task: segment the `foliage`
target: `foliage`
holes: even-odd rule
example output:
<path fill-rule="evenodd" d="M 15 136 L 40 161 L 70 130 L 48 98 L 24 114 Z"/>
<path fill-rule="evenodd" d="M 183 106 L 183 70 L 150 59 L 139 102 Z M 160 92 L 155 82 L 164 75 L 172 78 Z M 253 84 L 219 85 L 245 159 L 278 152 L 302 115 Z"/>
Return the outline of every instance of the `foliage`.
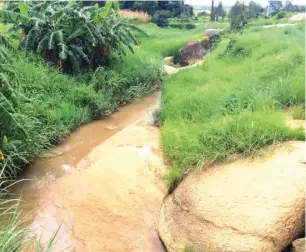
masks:
<path fill-rule="evenodd" d="M 247 8 L 245 4 L 238 1 L 237 1 L 233 7 L 231 9 L 229 14 L 230 26 L 231 29 L 234 30 L 242 29 L 248 22 Z"/>
<path fill-rule="evenodd" d="M 296 5 L 292 4 L 292 3 L 290 0 L 285 2 L 284 10 L 291 12 L 305 12 L 305 5 Z"/>
<path fill-rule="evenodd" d="M 161 128 L 161 141 L 163 150 L 172 167 L 166 177 L 171 184 L 181 179 L 189 168 L 199 168 L 214 161 L 223 160 L 234 155 L 251 155 L 263 147 L 277 142 L 298 139 L 303 141 L 305 137 L 302 129 L 288 129 L 285 122 L 285 111 L 292 106 L 303 106 L 305 98 L 305 77 L 304 72 L 305 38 L 304 33 L 305 25 L 300 24 L 293 27 L 278 28 L 274 29 L 252 28 L 246 29 L 243 34 L 231 34 L 229 38 L 224 38 L 207 58 L 205 65 L 185 70 L 170 77 L 163 84 L 162 105 L 159 117 Z M 286 35 L 290 31 L 290 36 Z"/>
<path fill-rule="evenodd" d="M 277 13 L 276 18 L 278 19 L 282 19 L 286 17 L 286 12 L 285 11 L 281 11 Z"/>
<path fill-rule="evenodd" d="M 19 2 L 10 6 L 5 10 L 0 10 L 0 16 L 7 22 L 15 24 L 12 30 L 18 29 L 22 29 L 23 37 L 19 44 L 19 48 L 24 48 L 27 53 L 31 51 L 38 53 L 46 60 L 50 61 L 58 65 L 63 72 L 75 72 L 84 67 L 89 67 L 94 68 L 102 64 L 106 64 L 115 54 L 121 56 L 126 54 L 124 47 L 126 47 L 133 52 L 132 44 L 138 45 L 138 42 L 131 30 L 140 30 L 137 27 L 119 18 L 119 7 L 115 3 L 110 1 L 106 3 L 104 8 L 99 8 L 98 5 L 82 8 L 77 4 L 70 2 L 57 1 L 53 2 L 47 1 L 46 2 L 32 3 Z"/>
<path fill-rule="evenodd" d="M 194 24 L 193 24 L 189 23 L 191 24 L 186 24 L 185 28 L 186 26 L 186 29 L 193 29 L 197 26 Z"/>
<path fill-rule="evenodd" d="M 257 18 L 264 12 L 264 8 L 259 4 L 255 3 L 257 2 L 251 1 L 250 2 L 248 6 L 248 17 L 249 19 L 253 19 Z"/>
<path fill-rule="evenodd" d="M 223 21 L 226 16 L 226 12 L 223 8 L 222 2 L 219 2 L 218 6 L 215 8 L 215 17 L 217 22 L 219 19 L 219 17 L 221 17 Z"/>
<path fill-rule="evenodd" d="M 269 7 L 271 11 L 272 15 L 279 13 L 277 12 L 281 10 L 282 6 L 282 1 L 280 0 L 270 0 L 269 3 Z"/>
<path fill-rule="evenodd" d="M 204 16 L 202 17 L 207 17 L 210 15 L 205 11 L 201 12 L 200 12 L 196 15 L 199 17 Z"/>
<path fill-rule="evenodd" d="M 193 10 L 192 6 L 184 4 L 184 1 L 122 1 L 120 4 L 121 9 L 127 9 L 147 12 L 148 13 L 153 16 L 152 21 L 161 27 L 167 27 L 169 24 L 168 18 L 174 17 L 187 18 L 193 16 Z"/>
<path fill-rule="evenodd" d="M 180 23 L 170 23 L 170 25 L 169 26 L 173 28 L 184 29 L 190 29 L 188 30 L 192 29 L 195 29 L 196 27 L 196 25 L 192 23 L 186 23 L 188 24 Z"/>
<path fill-rule="evenodd" d="M 153 14 L 152 22 L 156 24 L 160 27 L 167 27 L 169 25 L 169 21 L 168 18 L 170 18 L 172 14 L 171 13 L 171 12 L 166 10 L 163 10 L 155 12 L 154 16 Z"/>
<path fill-rule="evenodd" d="M 211 5 L 211 6 L 210 21 L 213 22 L 215 21 L 215 13 L 214 0 L 212 0 Z"/>
<path fill-rule="evenodd" d="M 296 105 L 298 106 L 293 106 L 290 111 L 291 111 L 291 112 L 293 119 L 298 120 L 305 120 L 305 105 Z"/>

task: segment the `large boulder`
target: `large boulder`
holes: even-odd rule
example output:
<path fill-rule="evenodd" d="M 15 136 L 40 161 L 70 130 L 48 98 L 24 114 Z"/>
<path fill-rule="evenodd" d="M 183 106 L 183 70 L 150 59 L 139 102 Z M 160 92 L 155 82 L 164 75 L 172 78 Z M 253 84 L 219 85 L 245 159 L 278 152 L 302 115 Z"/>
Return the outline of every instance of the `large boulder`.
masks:
<path fill-rule="evenodd" d="M 287 145 L 277 148 L 277 150 L 267 149 L 267 156 L 237 161 L 227 164 L 213 166 L 198 173 L 191 173 L 184 180 L 165 200 L 161 209 L 159 227 L 159 234 L 169 252 L 182 252 L 186 246 L 190 246 L 197 252 L 279 252 L 292 242 L 304 228 L 305 198 L 304 184 L 305 158 L 306 145 L 302 142 L 293 142 Z"/>
<path fill-rule="evenodd" d="M 203 58 L 203 57 L 206 53 L 208 48 L 207 45 L 207 40 L 193 40 L 195 41 L 191 41 L 184 46 L 184 47 L 179 50 L 178 55 L 175 60 L 175 63 L 179 63 L 184 66 L 188 65 L 190 61 L 195 60 L 199 60 Z"/>
<path fill-rule="evenodd" d="M 223 30 L 220 29 L 206 29 L 204 32 L 204 36 L 205 36 L 209 39 L 213 38 L 215 36 Z"/>

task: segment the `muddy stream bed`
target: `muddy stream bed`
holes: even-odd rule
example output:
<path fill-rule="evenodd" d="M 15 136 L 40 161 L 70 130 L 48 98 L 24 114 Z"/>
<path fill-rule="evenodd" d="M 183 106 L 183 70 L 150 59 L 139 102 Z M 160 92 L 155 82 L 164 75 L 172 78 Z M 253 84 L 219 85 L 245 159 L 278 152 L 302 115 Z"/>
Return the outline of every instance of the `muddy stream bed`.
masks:
<path fill-rule="evenodd" d="M 160 98 L 160 92 L 118 109 L 119 111 L 104 119 L 80 127 L 42 158 L 34 162 L 24 171 L 22 178 L 30 180 L 18 184 L 13 189 L 13 195 L 21 195 L 22 202 L 20 206 L 24 214 L 30 213 L 28 220 L 32 232 L 38 236 L 42 235 L 42 244 L 46 244 L 52 235 L 61 226 L 54 245 L 51 251 L 79 252 L 120 251 L 152 251 L 156 252 L 165 251 L 157 235 L 157 226 L 160 208 L 166 189 L 161 177 L 165 170 L 159 143 L 159 130 L 153 124 L 153 111 L 159 106 Z"/>

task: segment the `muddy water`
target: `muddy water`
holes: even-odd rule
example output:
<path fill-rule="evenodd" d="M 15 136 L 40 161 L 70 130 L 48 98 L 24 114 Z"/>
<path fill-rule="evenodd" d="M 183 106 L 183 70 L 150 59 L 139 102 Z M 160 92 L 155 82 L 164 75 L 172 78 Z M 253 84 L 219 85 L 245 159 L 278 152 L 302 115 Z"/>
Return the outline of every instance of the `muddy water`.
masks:
<path fill-rule="evenodd" d="M 21 206 L 24 213 L 34 210 L 30 215 L 29 222 L 33 233 L 42 237 L 42 243 L 46 244 L 54 232 L 61 226 L 52 251 L 78 252 L 119 251 L 165 251 L 158 238 L 157 228 L 159 209 L 166 191 L 165 187 L 161 179 L 161 175 L 165 170 L 159 145 L 159 130 L 152 125 L 152 113 L 158 106 L 160 94 L 155 94 L 121 108 L 118 112 L 105 119 L 81 127 L 65 139 L 62 143 L 55 147 L 43 158 L 38 160 L 26 169 L 23 178 L 31 179 L 20 184 L 14 188 L 13 192 L 21 195 L 23 202 Z"/>

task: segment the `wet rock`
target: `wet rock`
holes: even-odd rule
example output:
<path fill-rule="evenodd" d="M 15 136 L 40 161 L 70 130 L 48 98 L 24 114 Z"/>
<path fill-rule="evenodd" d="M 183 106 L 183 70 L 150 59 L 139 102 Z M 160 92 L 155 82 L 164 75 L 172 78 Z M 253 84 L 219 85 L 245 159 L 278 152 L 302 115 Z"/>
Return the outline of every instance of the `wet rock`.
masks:
<path fill-rule="evenodd" d="M 169 75 L 170 75 L 174 74 L 178 72 L 178 69 L 172 66 L 166 65 L 164 65 L 163 68 L 165 72 Z"/>
<path fill-rule="evenodd" d="M 303 238 L 298 239 L 294 241 L 293 241 L 292 245 L 292 249 L 291 252 L 305 252 L 305 237 Z"/>
<path fill-rule="evenodd" d="M 196 60 L 198 59 L 199 60 L 203 58 L 203 57 L 207 52 L 207 40 L 195 40 L 188 43 L 182 48 L 179 51 L 178 59 L 175 60 L 182 65 L 185 66 L 189 64 L 189 61 Z"/>
<path fill-rule="evenodd" d="M 285 146 L 280 147 L 275 151 L 268 149 L 265 157 L 259 157 L 254 160 L 248 159 L 222 165 L 218 165 L 205 169 L 199 174 L 190 173 L 169 197 L 165 200 L 161 209 L 159 227 L 159 234 L 169 252 L 180 252 L 187 246 L 192 246 L 196 252 L 208 251 L 237 252 L 278 252 L 285 248 L 304 229 L 305 197 L 304 185 L 305 157 L 306 145 L 301 142 L 293 142 Z"/>

